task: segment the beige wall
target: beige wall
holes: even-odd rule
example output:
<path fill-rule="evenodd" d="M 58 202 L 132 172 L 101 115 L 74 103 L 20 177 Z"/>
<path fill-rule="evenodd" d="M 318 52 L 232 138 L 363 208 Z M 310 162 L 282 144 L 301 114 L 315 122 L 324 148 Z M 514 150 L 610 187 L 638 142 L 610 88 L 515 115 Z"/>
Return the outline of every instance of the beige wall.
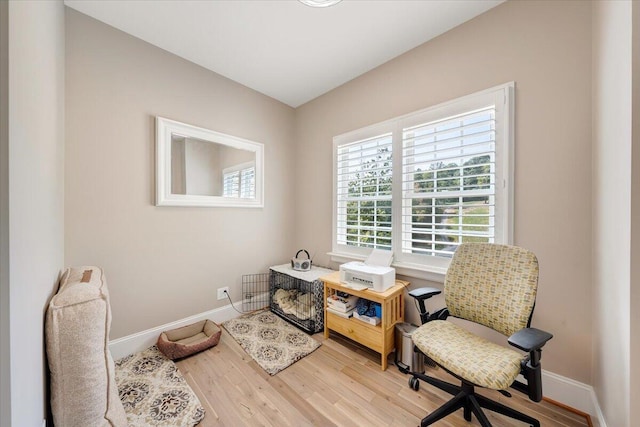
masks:
<path fill-rule="evenodd" d="M 6 95 L 8 91 L 8 50 L 9 46 L 8 33 L 8 2 L 0 2 L 0 427 L 10 426 L 11 416 L 10 336 L 9 295 L 10 297 L 9 252 L 10 245 L 9 238 L 9 207 L 8 202 L 9 196 L 9 168 L 8 155 L 9 143 L 8 120 L 8 99 Z"/>
<path fill-rule="evenodd" d="M 474 19 L 299 108 L 296 112 L 296 171 L 298 193 L 307 193 L 297 203 L 296 245 L 317 252 L 318 263 L 328 263 L 332 231 L 332 137 L 339 134 L 510 81 L 516 81 L 515 171 L 515 243 L 533 250 L 538 256 L 541 268 L 539 292 L 533 325 L 551 331 L 555 337 L 544 349 L 544 369 L 587 383 L 591 382 L 591 200 L 591 128 L 591 5 L 587 2 L 543 2 L 513 1 L 501 5 Z M 411 278 L 413 288 L 426 283 Z M 413 312 L 408 317 L 418 320 Z"/>
<path fill-rule="evenodd" d="M 268 266 L 285 262 L 293 253 L 290 224 L 293 220 L 292 178 L 294 110 L 285 105 L 67 8 L 67 66 L 65 220 L 65 264 L 97 264 L 104 268 L 110 284 L 113 314 L 112 339 L 117 338 L 228 304 L 216 299 L 216 288 L 230 285 L 232 298 L 239 303 L 241 275 L 267 271 Z M 265 207 L 261 209 L 154 207 L 154 119 L 157 115 L 263 143 L 265 147 Z"/>
<path fill-rule="evenodd" d="M 49 299 L 55 289 L 58 276 L 63 265 L 64 231 L 63 179 L 64 173 L 64 9 L 62 1 L 44 2 L 9 2 L 2 5 L 3 22 L 6 39 L 2 42 L 3 57 L 2 90 L 3 101 L 0 176 L 1 187 L 0 194 L 0 239 L 2 319 L 2 368 L 0 372 L 0 426 L 41 426 L 46 413 L 47 398 L 43 330 L 44 312 Z"/>
<path fill-rule="evenodd" d="M 630 318 L 630 355 L 640 355 L 640 3 L 636 2 L 632 4 L 632 120 L 632 159 L 631 202 L 631 270 L 630 291 L 631 295 Z M 640 364 L 631 362 L 630 407 L 636 408 L 640 400 Z"/>
<path fill-rule="evenodd" d="M 608 426 L 630 426 L 630 340 L 631 204 L 632 147 L 631 143 L 632 109 L 632 33 L 631 2 L 598 1 L 593 3 L 593 187 L 594 206 L 593 210 L 594 232 L 593 239 L 594 311 L 594 342 L 593 385 Z"/>

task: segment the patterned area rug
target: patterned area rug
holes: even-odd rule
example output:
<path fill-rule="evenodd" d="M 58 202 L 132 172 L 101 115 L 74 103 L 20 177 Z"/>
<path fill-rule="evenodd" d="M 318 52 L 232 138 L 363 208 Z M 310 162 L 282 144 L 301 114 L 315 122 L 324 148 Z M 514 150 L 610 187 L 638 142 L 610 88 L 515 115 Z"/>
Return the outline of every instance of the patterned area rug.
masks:
<path fill-rule="evenodd" d="M 319 347 L 320 343 L 308 335 L 283 320 L 268 310 L 263 310 L 227 321 L 222 324 L 229 333 L 254 360 L 269 374 L 274 375 L 315 350 Z"/>
<path fill-rule="evenodd" d="M 196 426 L 204 417 L 205 411 L 199 400 L 178 370 L 176 365 L 153 346 L 146 350 L 125 357 L 115 362 L 115 376 L 119 391 L 120 398 L 127 414 L 128 424 L 132 426 Z"/>

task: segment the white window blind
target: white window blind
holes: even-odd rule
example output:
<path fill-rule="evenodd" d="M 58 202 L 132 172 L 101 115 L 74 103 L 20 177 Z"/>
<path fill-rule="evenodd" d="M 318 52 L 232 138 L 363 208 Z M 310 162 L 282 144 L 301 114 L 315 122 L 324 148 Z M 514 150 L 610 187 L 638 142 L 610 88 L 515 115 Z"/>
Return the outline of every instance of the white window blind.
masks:
<path fill-rule="evenodd" d="M 223 184 L 223 197 L 236 197 L 239 191 L 240 179 L 240 175 L 239 171 L 233 171 L 235 172 L 224 173 Z"/>
<path fill-rule="evenodd" d="M 223 196 L 226 197 L 255 198 L 255 165 L 252 163 L 248 163 L 225 169 L 223 172 Z"/>
<path fill-rule="evenodd" d="M 402 252 L 408 253 L 450 257 L 461 242 L 495 242 L 495 182 L 496 176 L 495 105 L 484 108 L 402 130 L 403 153 Z"/>
<path fill-rule="evenodd" d="M 251 167 L 241 170 L 241 178 L 240 193 L 240 197 L 245 198 L 255 198 L 255 167 Z"/>
<path fill-rule="evenodd" d="M 390 133 L 339 147 L 337 151 L 337 175 L 336 179 L 337 191 L 337 239 L 340 244 L 358 247 L 391 249 L 392 243 L 392 139 Z"/>

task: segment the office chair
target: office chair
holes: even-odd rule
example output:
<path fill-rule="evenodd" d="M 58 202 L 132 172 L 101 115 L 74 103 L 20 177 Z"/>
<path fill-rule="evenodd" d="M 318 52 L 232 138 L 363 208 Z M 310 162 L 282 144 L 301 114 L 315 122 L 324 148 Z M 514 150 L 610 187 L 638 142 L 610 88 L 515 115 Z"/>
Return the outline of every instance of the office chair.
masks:
<path fill-rule="evenodd" d="M 416 349 L 462 382 L 459 386 L 416 372 L 410 372 L 409 386 L 417 391 L 422 380 L 453 395 L 452 399 L 421 420 L 421 427 L 428 426 L 462 408 L 465 420 L 470 421 L 472 412 L 483 427 L 492 426 L 482 408 L 540 427 L 539 421 L 527 415 L 475 393 L 475 387 L 482 387 L 498 391 L 510 398 L 509 387 L 526 394 L 532 401 L 539 402 L 542 398 L 541 369 L 541 348 L 554 336 L 544 331 L 529 327 L 535 303 L 538 277 L 538 263 L 534 253 L 518 247 L 484 243 L 465 243 L 460 245 L 455 253 L 445 277 L 444 292 L 446 307 L 430 315 L 426 312 L 424 301 L 441 292 L 434 288 L 422 288 L 409 292 L 419 303 L 422 325 L 411 336 Z M 508 344 L 526 353 L 523 354 L 507 347 L 495 344 L 468 331 L 447 320 L 449 316 L 463 319 L 484 325 L 508 337 Z M 526 383 L 515 380 L 522 373 Z"/>

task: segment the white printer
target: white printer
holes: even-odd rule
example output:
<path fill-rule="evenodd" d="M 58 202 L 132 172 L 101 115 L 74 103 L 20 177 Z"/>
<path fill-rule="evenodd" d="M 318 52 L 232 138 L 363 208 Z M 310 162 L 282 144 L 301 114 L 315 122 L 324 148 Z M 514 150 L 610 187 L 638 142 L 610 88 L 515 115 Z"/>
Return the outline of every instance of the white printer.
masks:
<path fill-rule="evenodd" d="M 357 261 L 345 263 L 339 267 L 341 284 L 342 283 L 355 289 L 369 289 L 378 292 L 384 292 L 395 284 L 395 269 L 390 266 L 393 256 L 393 252 L 374 249 L 365 262 L 359 262 Z"/>
<path fill-rule="evenodd" d="M 347 285 L 356 285 L 354 287 L 362 288 L 364 285 L 368 289 L 378 292 L 384 292 L 395 284 L 395 269 L 391 267 L 368 265 L 362 262 L 350 262 L 340 265 L 339 269 L 340 273 L 340 281 Z"/>

